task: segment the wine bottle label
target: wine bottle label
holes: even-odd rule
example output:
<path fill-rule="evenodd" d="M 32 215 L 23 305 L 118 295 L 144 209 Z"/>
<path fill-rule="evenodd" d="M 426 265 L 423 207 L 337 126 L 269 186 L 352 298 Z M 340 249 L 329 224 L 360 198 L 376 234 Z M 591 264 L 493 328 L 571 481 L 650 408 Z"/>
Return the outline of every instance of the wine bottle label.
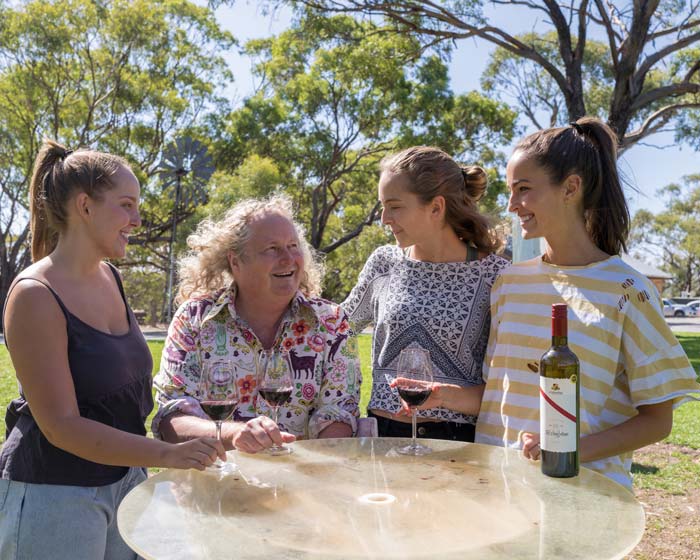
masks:
<path fill-rule="evenodd" d="M 576 452 L 576 386 L 575 379 L 540 377 L 540 441 L 541 449 L 553 452 Z"/>

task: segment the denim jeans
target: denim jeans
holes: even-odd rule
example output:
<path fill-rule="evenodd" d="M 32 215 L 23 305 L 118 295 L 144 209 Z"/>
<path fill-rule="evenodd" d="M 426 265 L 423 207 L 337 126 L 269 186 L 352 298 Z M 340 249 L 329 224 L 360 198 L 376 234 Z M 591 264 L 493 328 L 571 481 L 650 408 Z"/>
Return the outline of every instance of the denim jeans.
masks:
<path fill-rule="evenodd" d="M 78 560 L 134 560 L 138 557 L 124 542 L 118 532 L 116 514 L 120 502 L 129 491 L 147 477 L 143 468 L 131 468 L 123 478 L 111 485 L 91 487 L 26 483 L 8 480 L 0 480 L 0 558 L 4 560 L 30 560 L 48 558 Z"/>

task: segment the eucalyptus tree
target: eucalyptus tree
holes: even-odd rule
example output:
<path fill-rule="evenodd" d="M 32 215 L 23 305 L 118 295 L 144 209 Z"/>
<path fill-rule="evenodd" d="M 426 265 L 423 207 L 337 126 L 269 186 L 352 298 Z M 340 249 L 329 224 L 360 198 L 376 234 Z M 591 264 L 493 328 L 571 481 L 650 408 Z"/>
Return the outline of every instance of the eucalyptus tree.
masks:
<path fill-rule="evenodd" d="M 682 184 L 671 184 L 659 190 L 658 195 L 665 203 L 664 210 L 655 215 L 646 210 L 639 210 L 633 219 L 631 239 L 636 245 L 642 244 L 647 249 L 651 248 L 663 264 L 663 268 L 673 275 L 673 287 L 675 293 L 687 292 L 700 297 L 700 220 L 700 174 L 685 176 Z"/>
<path fill-rule="evenodd" d="M 169 228 L 169 201 L 161 201 L 148 179 L 153 175 L 164 143 L 179 131 L 200 125 L 206 113 L 222 109 L 224 102 L 217 94 L 217 87 L 230 81 L 231 75 L 221 55 L 235 43 L 230 34 L 221 30 L 211 9 L 198 3 L 182 0 L 35 0 L 0 3 L 0 306 L 12 280 L 29 261 L 28 239 L 27 190 L 33 160 L 44 136 L 54 138 L 71 147 L 88 146 L 126 156 L 132 162 L 144 188 L 144 240 L 161 237 Z"/>
<path fill-rule="evenodd" d="M 243 107 L 233 112 L 226 123 L 224 138 L 217 143 L 219 168 L 233 170 L 252 154 L 267 157 L 279 168 L 281 188 L 295 199 L 302 220 L 306 223 L 310 242 L 319 251 L 329 254 L 354 239 L 379 217 L 376 189 L 378 160 L 389 151 L 413 144 L 437 144 L 462 160 L 490 165 L 500 160 L 498 148 L 512 140 L 516 113 L 504 104 L 473 92 L 458 97 L 451 90 L 446 66 L 437 56 L 420 57 L 420 44 L 413 37 L 389 35 L 372 22 L 360 22 L 348 16 L 320 17 L 311 15 L 299 19 L 287 30 L 274 37 L 248 42 L 244 51 L 256 61 L 253 71 L 260 83 L 257 93 L 246 100 Z"/>
<path fill-rule="evenodd" d="M 372 19 L 384 18 L 397 36 L 417 38 L 424 50 L 449 52 L 457 41 L 471 39 L 495 46 L 497 50 L 487 81 L 514 95 L 524 112 L 540 127 L 537 112 L 546 111 L 551 123 L 568 122 L 589 113 L 601 114 L 619 135 L 623 150 L 661 130 L 674 129 L 680 134 L 697 131 L 700 105 L 700 59 L 696 48 L 700 43 L 700 4 L 695 0 L 580 0 L 576 2 L 558 2 L 554 0 L 494 0 L 490 3 L 495 9 L 486 13 L 483 0 L 403 0 L 399 2 L 376 0 L 302 0 L 292 3 L 320 13 L 351 13 Z M 505 9 L 520 10 L 524 17 L 511 17 L 506 25 L 495 23 L 496 8 L 499 14 Z M 538 33 L 523 34 L 522 21 L 537 19 Z M 591 98 L 590 85 L 599 90 L 598 98 Z"/>

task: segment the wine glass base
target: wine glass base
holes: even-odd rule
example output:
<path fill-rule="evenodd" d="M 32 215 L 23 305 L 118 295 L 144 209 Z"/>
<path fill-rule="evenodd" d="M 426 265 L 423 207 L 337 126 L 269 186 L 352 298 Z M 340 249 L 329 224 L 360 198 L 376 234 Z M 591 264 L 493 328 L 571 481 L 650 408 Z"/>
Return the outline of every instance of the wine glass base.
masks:
<path fill-rule="evenodd" d="M 264 452 L 270 455 L 275 456 L 279 456 L 291 454 L 293 453 L 293 448 L 286 446 L 282 445 L 280 446 L 273 446 L 264 450 Z"/>
<path fill-rule="evenodd" d="M 228 461 L 224 462 L 217 458 L 217 461 L 205 469 L 206 472 L 215 473 L 223 475 L 233 473 L 237 471 L 237 466 L 235 463 Z"/>
<path fill-rule="evenodd" d="M 396 452 L 400 454 L 407 455 L 420 456 L 432 453 L 432 449 L 426 446 L 419 444 L 411 444 L 400 448 L 396 448 Z"/>

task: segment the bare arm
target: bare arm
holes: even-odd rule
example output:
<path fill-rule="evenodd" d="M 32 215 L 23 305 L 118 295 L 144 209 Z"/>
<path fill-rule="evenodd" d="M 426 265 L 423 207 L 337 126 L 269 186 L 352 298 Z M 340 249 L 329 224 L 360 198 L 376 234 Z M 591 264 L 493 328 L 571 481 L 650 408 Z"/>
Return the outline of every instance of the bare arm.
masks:
<path fill-rule="evenodd" d="M 67 353 L 67 337 L 65 319 L 55 299 L 42 284 L 31 282 L 23 282 L 15 287 L 8 302 L 6 313 L 6 335 L 13 364 L 34 418 L 43 434 L 53 445 L 82 458 L 101 464 L 124 466 L 148 466 L 190 468 L 202 468 L 212 463 L 223 450 L 214 440 L 197 440 L 181 445 L 173 445 L 125 432 L 80 416 Z M 35 343 L 41 339 L 41 346 Z"/>
<path fill-rule="evenodd" d="M 237 449 L 249 453 L 256 453 L 273 445 L 292 442 L 296 439 L 294 435 L 281 431 L 274 421 L 264 416 L 260 416 L 244 422 L 236 422 L 230 421 L 222 423 L 221 437 L 223 446 L 225 450 Z M 212 421 L 185 414 L 179 414 L 175 413 L 164 417 L 160 424 L 160 433 L 163 440 L 175 443 L 187 441 L 193 438 L 202 437 L 213 437 L 215 433 L 215 426 Z"/>
<path fill-rule="evenodd" d="M 478 415 L 484 390 L 485 385 L 479 385 L 467 387 L 462 387 L 457 385 L 440 383 L 432 383 L 432 392 L 428 399 L 421 405 L 415 409 L 422 410 L 440 407 L 468 415 Z M 401 414 L 411 414 L 410 410 L 406 404 L 402 401 L 402 405 Z M 391 387 L 397 387 L 403 380 L 403 378 L 395 378 L 390 384 Z M 415 385 L 415 380 L 410 382 Z M 429 382 L 425 385 L 431 385 Z"/>
<path fill-rule="evenodd" d="M 478 415 L 480 409 L 482 396 L 484 391 L 484 385 L 480 385 L 465 387 L 449 384 L 444 384 L 438 383 L 430 396 L 435 398 L 437 402 L 435 406 L 441 407 L 468 415 Z"/>
<path fill-rule="evenodd" d="M 581 439 L 581 462 L 588 462 L 615 455 L 636 450 L 665 438 L 670 433 L 673 423 L 673 401 L 669 400 L 658 404 L 638 406 L 638 415 L 614 427 L 595 434 L 592 434 Z"/>
<path fill-rule="evenodd" d="M 580 447 L 580 462 L 588 462 L 636 450 L 666 438 L 672 429 L 673 419 L 673 401 L 669 400 L 657 404 L 638 406 L 638 415 L 618 425 L 598 433 L 589 435 L 581 438 Z M 532 434 L 523 434 L 523 454 L 528 458 L 535 459 L 539 458 L 539 436 Z"/>

